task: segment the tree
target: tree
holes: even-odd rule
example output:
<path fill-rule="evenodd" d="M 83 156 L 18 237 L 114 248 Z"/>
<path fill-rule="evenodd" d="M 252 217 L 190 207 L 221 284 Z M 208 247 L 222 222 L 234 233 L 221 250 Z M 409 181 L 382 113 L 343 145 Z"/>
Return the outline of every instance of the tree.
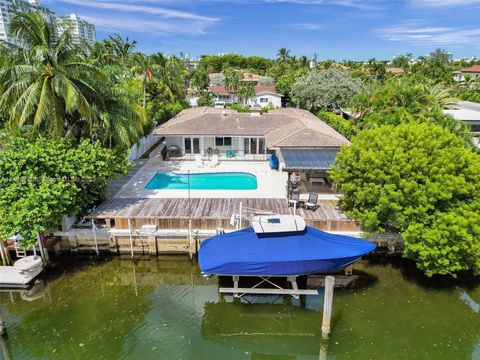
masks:
<path fill-rule="evenodd" d="M 385 63 L 381 61 L 378 61 L 374 58 L 372 58 L 368 60 L 367 65 L 367 70 L 370 75 L 374 77 L 374 79 L 378 81 L 382 81 L 385 78 L 386 74 L 386 67 Z"/>
<path fill-rule="evenodd" d="M 343 195 L 341 205 L 348 215 L 360 221 L 368 232 L 392 231 L 401 233 L 405 241 L 405 256 L 416 261 L 417 265 L 429 275 L 454 273 L 469 269 L 480 273 L 480 226 L 477 219 L 480 206 L 480 156 L 465 147 L 462 139 L 435 124 L 411 122 L 393 126 L 387 125 L 359 132 L 354 139 L 350 147 L 343 147 L 337 157 L 335 166 L 331 173 L 332 178 Z"/>
<path fill-rule="evenodd" d="M 246 100 L 251 97 L 255 96 L 256 93 L 254 84 L 250 82 L 241 82 L 237 88 L 236 93 L 237 97 L 242 101 L 244 105 L 246 104 Z"/>
<path fill-rule="evenodd" d="M 202 70 L 196 70 L 192 77 L 191 84 L 192 87 L 199 91 L 207 90 L 209 85 L 210 81 L 208 74 L 208 73 Z"/>
<path fill-rule="evenodd" d="M 287 62 L 291 57 L 290 54 L 290 50 L 287 50 L 286 48 L 282 48 L 278 50 L 277 55 L 277 61 L 282 64 Z"/>
<path fill-rule="evenodd" d="M 91 124 L 93 118 L 92 105 L 96 103 L 102 106 L 102 100 L 100 95 L 87 80 L 92 76 L 101 76 L 98 68 L 82 61 L 80 49 L 73 44 L 69 32 L 63 33 L 55 43 L 52 31 L 50 26 L 39 13 L 31 13 L 17 13 L 12 19 L 10 26 L 11 34 L 18 39 L 20 44 L 9 55 L 10 64 L 0 71 L 0 81 L 3 85 L 3 93 L 0 97 L 0 107 L 5 107 L 10 115 L 9 121 L 12 126 L 21 127 L 27 124 L 32 124 L 38 128 L 43 128 L 53 136 L 60 137 L 68 126 L 66 122 L 68 116 L 81 117 Z"/>
<path fill-rule="evenodd" d="M 206 106 L 211 106 L 213 105 L 214 97 L 210 92 L 204 91 L 206 92 L 202 92 L 197 102 L 197 105 L 201 107 Z"/>
<path fill-rule="evenodd" d="M 405 54 L 407 55 L 401 55 L 397 56 L 392 60 L 391 65 L 393 67 L 401 68 L 405 70 L 405 71 L 409 69 L 411 61 L 412 61 L 412 54 L 410 53 Z"/>
<path fill-rule="evenodd" d="M 347 72 L 333 69 L 321 71 L 314 70 L 310 72 L 296 81 L 292 88 L 292 95 L 293 99 L 299 106 L 308 110 L 330 109 L 334 108 L 347 106 L 351 98 L 358 93 L 364 90 L 364 86 L 360 79 L 354 78 Z"/>
<path fill-rule="evenodd" d="M 7 238 L 16 234 L 22 235 L 25 240 L 24 246 L 28 247 L 34 244 L 37 231 L 42 232 L 57 229 L 64 215 L 74 215 L 92 206 L 104 197 L 107 181 L 116 174 L 126 171 L 127 165 L 125 154 L 120 156 L 111 150 L 103 148 L 99 144 L 84 140 L 74 147 L 68 139 L 49 140 L 41 137 L 30 138 L 11 136 L 2 142 L 0 149 L 0 172 L 3 176 L 0 180 L 0 238 Z"/>
<path fill-rule="evenodd" d="M 211 80 L 211 84 L 215 86 L 225 86 L 225 76 L 222 74 L 216 74 L 218 75 L 214 76 L 213 77 Z"/>
<path fill-rule="evenodd" d="M 275 85 L 275 81 L 272 77 L 264 76 L 265 77 L 261 77 L 258 82 L 258 85 L 269 86 L 273 86 Z"/>
<path fill-rule="evenodd" d="M 120 34 L 117 33 L 105 40 L 105 45 L 113 55 L 117 63 L 125 64 L 129 58 L 137 43 L 134 39 L 131 43 L 128 37 L 124 40 Z"/>
<path fill-rule="evenodd" d="M 437 49 L 429 54 L 429 57 L 431 61 L 439 63 L 447 64 L 451 62 L 451 58 L 452 58 L 451 54 L 446 51 L 446 50 L 439 48 L 437 48 Z"/>
<path fill-rule="evenodd" d="M 143 87 L 143 110 L 146 111 L 147 93 L 147 85 L 153 81 L 155 72 L 160 72 L 160 66 L 150 57 L 137 52 L 133 56 L 134 65 L 131 69 L 132 73 L 138 75 L 142 83 Z"/>
<path fill-rule="evenodd" d="M 235 93 L 242 79 L 242 72 L 238 70 L 231 68 L 229 68 L 224 71 L 224 85 L 227 90 L 233 90 Z"/>

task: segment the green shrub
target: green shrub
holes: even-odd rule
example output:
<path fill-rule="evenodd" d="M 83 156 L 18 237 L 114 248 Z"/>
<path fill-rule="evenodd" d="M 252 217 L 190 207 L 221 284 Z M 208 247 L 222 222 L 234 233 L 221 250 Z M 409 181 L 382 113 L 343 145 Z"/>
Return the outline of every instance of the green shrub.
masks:
<path fill-rule="evenodd" d="M 348 139 L 352 139 L 354 135 L 354 127 L 350 120 L 346 120 L 340 116 L 331 112 L 322 110 L 317 113 L 317 117 L 319 118 Z"/>

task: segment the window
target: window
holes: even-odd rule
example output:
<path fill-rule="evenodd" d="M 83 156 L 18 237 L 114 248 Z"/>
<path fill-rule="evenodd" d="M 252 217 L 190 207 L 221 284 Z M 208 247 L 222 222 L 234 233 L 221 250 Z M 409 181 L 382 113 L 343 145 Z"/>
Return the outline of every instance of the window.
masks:
<path fill-rule="evenodd" d="M 215 140 L 215 145 L 218 147 L 227 146 L 231 146 L 232 144 L 232 138 L 230 137 L 216 137 Z"/>
<path fill-rule="evenodd" d="M 267 98 L 261 98 L 259 99 L 260 103 L 268 103 L 269 101 L 269 99 Z"/>

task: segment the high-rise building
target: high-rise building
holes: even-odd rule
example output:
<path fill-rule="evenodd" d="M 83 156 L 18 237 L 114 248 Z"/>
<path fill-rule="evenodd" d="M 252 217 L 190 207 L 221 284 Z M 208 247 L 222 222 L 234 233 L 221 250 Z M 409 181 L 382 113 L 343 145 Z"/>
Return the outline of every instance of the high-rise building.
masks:
<path fill-rule="evenodd" d="M 83 20 L 79 19 L 77 15 L 73 14 L 66 17 L 57 17 L 54 12 L 44 7 L 40 6 L 39 0 L 0 0 L 0 41 L 5 41 L 11 43 L 15 43 L 15 39 L 10 36 L 9 31 L 9 25 L 12 17 L 15 13 L 36 11 L 40 12 L 47 22 L 51 24 L 54 30 L 53 39 L 56 40 L 58 36 L 68 29 L 71 31 L 74 42 L 79 43 L 84 41 L 88 43 L 94 43 L 96 40 L 96 35 L 95 26 Z"/>
<path fill-rule="evenodd" d="M 54 12 L 44 7 L 40 6 L 38 0 L 0 0 L 0 40 L 8 42 L 15 42 L 15 40 L 9 36 L 9 25 L 12 17 L 15 13 L 20 12 L 25 12 L 36 11 L 40 12 L 43 16 L 50 24 L 55 25 L 56 17 Z"/>
<path fill-rule="evenodd" d="M 81 19 L 75 14 L 70 14 L 69 16 L 57 18 L 57 30 L 59 37 L 64 31 L 70 30 L 73 39 L 75 43 L 88 42 L 86 43 L 92 44 L 96 42 L 96 30 L 94 25 L 89 23 L 86 21 Z"/>

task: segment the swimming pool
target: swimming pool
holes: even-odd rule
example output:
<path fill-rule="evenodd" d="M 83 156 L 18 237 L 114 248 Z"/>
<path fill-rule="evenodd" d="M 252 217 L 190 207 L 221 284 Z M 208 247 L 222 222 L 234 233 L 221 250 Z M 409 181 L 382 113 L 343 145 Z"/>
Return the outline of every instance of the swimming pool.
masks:
<path fill-rule="evenodd" d="M 256 176 L 248 173 L 235 172 L 215 173 L 204 173 L 182 174 L 170 172 L 158 172 L 147 185 L 145 189 L 154 190 L 162 189 L 171 190 L 188 190 L 189 176 L 190 178 L 190 190 L 256 190 L 258 186 Z"/>

